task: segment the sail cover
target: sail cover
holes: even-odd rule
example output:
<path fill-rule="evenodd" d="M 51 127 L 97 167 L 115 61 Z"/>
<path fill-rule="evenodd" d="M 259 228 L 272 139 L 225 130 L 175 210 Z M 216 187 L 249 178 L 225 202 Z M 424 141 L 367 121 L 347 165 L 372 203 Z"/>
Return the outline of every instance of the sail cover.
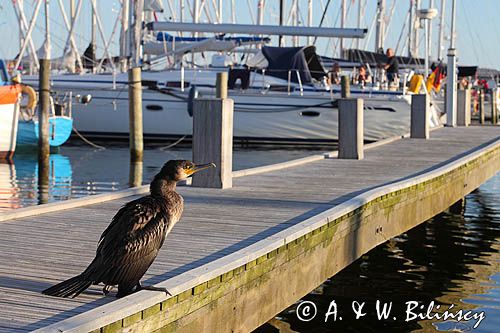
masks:
<path fill-rule="evenodd" d="M 289 71 L 291 74 L 291 82 L 298 82 L 297 72 L 300 74 L 300 79 L 302 83 L 311 83 L 312 79 L 321 80 L 326 74 L 322 64 L 318 57 L 314 46 L 296 47 L 268 47 L 266 46 L 262 48 L 262 52 L 269 64 L 266 71 L 266 74 L 286 80 L 288 80 Z"/>

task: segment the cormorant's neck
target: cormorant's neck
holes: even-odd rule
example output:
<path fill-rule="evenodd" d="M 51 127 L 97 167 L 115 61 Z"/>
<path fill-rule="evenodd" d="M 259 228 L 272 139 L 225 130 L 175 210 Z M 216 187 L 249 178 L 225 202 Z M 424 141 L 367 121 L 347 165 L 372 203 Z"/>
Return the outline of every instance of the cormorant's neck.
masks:
<path fill-rule="evenodd" d="M 155 178 L 152 182 L 150 186 L 150 191 L 152 195 L 165 196 L 167 196 L 169 192 L 172 192 L 176 190 L 176 186 L 177 182 L 173 180 L 169 180 L 165 179 Z"/>

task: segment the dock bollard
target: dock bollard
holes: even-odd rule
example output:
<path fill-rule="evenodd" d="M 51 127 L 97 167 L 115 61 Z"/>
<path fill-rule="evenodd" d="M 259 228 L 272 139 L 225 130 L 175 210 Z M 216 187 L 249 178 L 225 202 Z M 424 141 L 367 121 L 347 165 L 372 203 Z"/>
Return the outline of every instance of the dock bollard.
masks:
<path fill-rule="evenodd" d="M 202 173 L 195 174 L 193 177 L 192 186 L 210 188 L 221 188 L 223 189 L 232 187 L 232 156 L 233 134 L 233 100 L 226 98 L 202 98 L 193 100 L 193 162 L 196 164 L 203 164 L 212 162 L 216 164 L 216 168 L 212 168 Z M 226 97 L 227 95 L 227 72 L 226 74 Z M 222 86 L 216 91 L 224 91 Z M 218 83 L 222 83 L 218 75 Z M 222 74 L 221 79 L 225 78 Z"/>
<path fill-rule="evenodd" d="M 227 98 L 228 82 L 228 73 L 226 72 L 218 72 L 216 78 L 216 98 L 220 98 L 224 99 Z"/>
<path fill-rule="evenodd" d="M 466 127 L 470 125 L 471 121 L 471 89 L 461 89 L 457 91 L 457 125 Z"/>
<path fill-rule="evenodd" d="M 341 77 L 341 97 L 344 98 L 350 98 L 350 83 L 349 76 L 344 75 L 344 76 Z"/>
<path fill-rule="evenodd" d="M 339 110 L 338 117 L 338 131 L 339 149 L 338 158 L 343 159 L 364 159 L 364 145 L 363 141 L 364 137 L 363 111 L 364 107 L 363 99 L 357 98 L 344 98 L 339 100 L 338 109 Z"/>
<path fill-rule="evenodd" d="M 495 88 L 491 89 L 491 120 L 492 124 L 496 125 L 498 122 L 498 101 L 497 97 L 499 96 L 499 88 Z"/>
<path fill-rule="evenodd" d="M 429 98 L 427 94 L 416 94 L 412 95 L 411 104 L 411 113 L 410 136 L 412 138 L 416 138 L 429 139 Z"/>
<path fill-rule="evenodd" d="M 478 93 L 478 100 L 479 118 L 479 122 L 480 124 L 484 124 L 485 123 L 485 119 L 484 100 L 484 92 L 481 90 L 479 90 Z"/>

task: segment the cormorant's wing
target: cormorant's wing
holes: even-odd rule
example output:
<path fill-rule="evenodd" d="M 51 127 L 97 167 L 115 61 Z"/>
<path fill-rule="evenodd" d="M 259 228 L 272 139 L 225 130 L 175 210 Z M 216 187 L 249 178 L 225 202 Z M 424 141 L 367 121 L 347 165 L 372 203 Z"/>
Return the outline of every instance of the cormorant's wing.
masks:
<path fill-rule="evenodd" d="M 154 260 L 164 240 L 165 230 L 169 224 L 171 218 L 167 210 L 154 197 L 146 196 L 133 201 L 127 204 L 119 210 L 108 227 L 103 233 L 99 242 L 95 259 L 87 270 L 97 281 L 111 281 L 116 284 L 139 280 Z"/>

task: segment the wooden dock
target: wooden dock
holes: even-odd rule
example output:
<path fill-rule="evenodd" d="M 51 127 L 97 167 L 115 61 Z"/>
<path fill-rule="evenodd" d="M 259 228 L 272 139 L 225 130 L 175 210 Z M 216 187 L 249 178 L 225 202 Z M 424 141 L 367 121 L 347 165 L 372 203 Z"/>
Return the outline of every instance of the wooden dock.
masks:
<path fill-rule="evenodd" d="M 407 138 L 388 141 L 366 151 L 364 160 L 343 160 L 330 156 L 316 156 L 288 164 L 233 173 L 233 188 L 221 190 L 185 186 L 178 189 L 185 199 L 185 213 L 168 238 L 156 261 L 143 279 L 144 284 L 160 283 L 175 295 L 171 298 L 160 292 L 143 291 L 119 300 L 111 296 L 103 297 L 98 287 L 93 287 L 76 299 L 62 299 L 42 295 L 40 291 L 55 283 L 80 273 L 94 257 L 97 240 L 119 207 L 146 190 L 142 188 L 93 198 L 0 214 L 0 331 L 81 332 L 147 332 L 151 331 L 210 332 L 247 332 L 264 323 L 372 248 L 430 218 L 472 191 L 500 170 L 500 128 L 495 126 L 440 128 L 432 132 L 429 140 Z"/>

